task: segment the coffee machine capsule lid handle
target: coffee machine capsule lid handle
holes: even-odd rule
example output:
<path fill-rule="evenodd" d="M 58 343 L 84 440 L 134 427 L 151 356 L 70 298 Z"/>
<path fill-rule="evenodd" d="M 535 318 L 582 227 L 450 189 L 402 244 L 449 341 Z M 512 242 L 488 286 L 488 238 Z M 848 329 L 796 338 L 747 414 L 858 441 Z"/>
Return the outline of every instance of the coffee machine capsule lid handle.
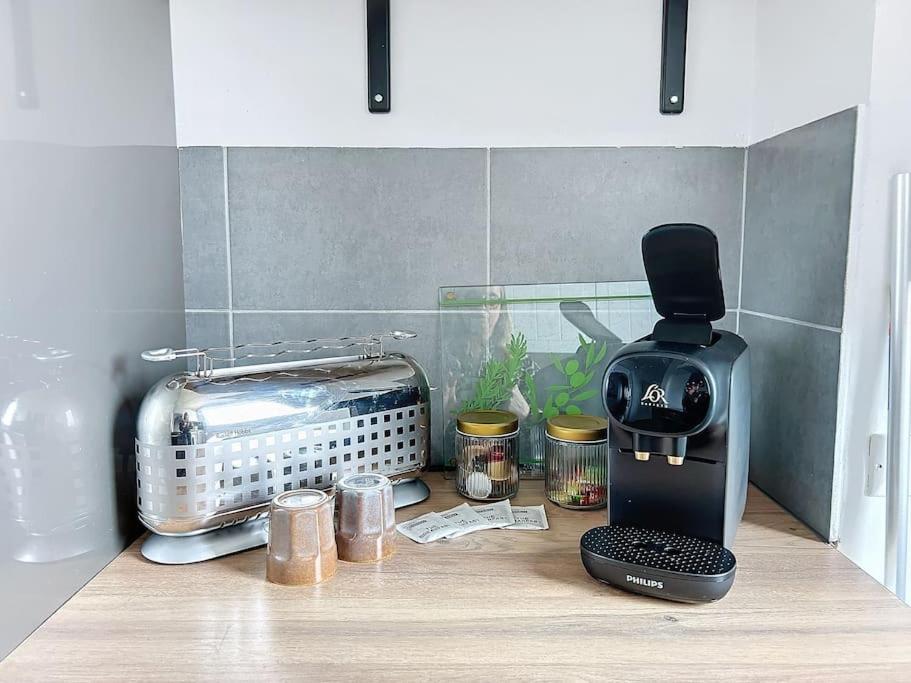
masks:
<path fill-rule="evenodd" d="M 725 314 L 725 304 L 721 278 L 717 236 L 710 230 L 702 225 L 681 223 L 660 225 L 648 231 L 642 239 L 642 251 L 644 264 L 656 310 L 665 319 L 674 321 L 709 322 L 721 319 Z"/>

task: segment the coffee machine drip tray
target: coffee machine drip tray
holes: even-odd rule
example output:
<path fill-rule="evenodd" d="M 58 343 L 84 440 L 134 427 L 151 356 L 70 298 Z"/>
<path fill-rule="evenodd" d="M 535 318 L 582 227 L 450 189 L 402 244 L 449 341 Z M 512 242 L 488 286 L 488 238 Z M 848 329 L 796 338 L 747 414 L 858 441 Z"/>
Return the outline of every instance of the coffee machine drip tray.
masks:
<path fill-rule="evenodd" d="M 715 601 L 725 596 L 732 585 L 736 570 L 736 557 L 721 545 L 700 538 L 666 531 L 624 525 L 594 527 L 583 535 L 580 543 L 583 566 L 594 578 L 625 590 L 674 601 L 695 603 Z"/>

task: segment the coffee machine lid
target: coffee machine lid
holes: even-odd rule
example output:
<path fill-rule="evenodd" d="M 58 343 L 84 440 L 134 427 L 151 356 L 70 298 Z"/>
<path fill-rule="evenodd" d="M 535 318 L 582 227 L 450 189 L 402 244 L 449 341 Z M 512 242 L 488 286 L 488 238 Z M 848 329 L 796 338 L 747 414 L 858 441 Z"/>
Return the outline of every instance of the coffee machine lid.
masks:
<path fill-rule="evenodd" d="M 721 278 L 717 236 L 710 230 L 702 225 L 681 223 L 660 225 L 648 231 L 642 239 L 642 251 L 645 268 L 656 310 L 663 318 L 676 321 L 709 322 L 721 319 L 725 314 L 725 305 Z"/>

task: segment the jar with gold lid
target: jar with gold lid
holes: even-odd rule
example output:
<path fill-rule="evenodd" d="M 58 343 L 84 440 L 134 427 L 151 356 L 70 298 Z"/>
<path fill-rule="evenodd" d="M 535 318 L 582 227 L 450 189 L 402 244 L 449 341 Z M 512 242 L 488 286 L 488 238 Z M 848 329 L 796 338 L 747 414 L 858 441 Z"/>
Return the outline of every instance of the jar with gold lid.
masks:
<path fill-rule="evenodd" d="M 600 417 L 588 415 L 560 415 L 547 419 L 545 445 L 545 490 L 548 499 L 560 506 L 571 509 L 595 509 L 605 507 L 607 503 L 608 431 L 609 421 Z"/>
<path fill-rule="evenodd" d="M 456 443 L 457 489 L 461 495 L 476 500 L 493 501 L 511 498 L 517 493 L 519 484 L 518 463 L 518 443 L 519 425 L 517 416 L 511 412 L 500 410 L 475 410 L 461 413 L 457 419 Z"/>

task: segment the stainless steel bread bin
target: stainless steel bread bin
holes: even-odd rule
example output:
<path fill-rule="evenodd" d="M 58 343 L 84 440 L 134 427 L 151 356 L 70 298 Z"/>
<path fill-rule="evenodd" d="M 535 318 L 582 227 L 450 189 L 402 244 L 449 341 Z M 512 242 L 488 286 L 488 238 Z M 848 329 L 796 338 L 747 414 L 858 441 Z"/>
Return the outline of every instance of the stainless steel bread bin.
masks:
<path fill-rule="evenodd" d="M 219 349 L 155 350 L 142 355 L 148 360 L 196 359 L 196 370 L 164 377 L 148 391 L 140 409 L 136 440 L 137 504 L 141 523 L 160 536 L 183 537 L 204 534 L 266 517 L 270 499 L 280 492 L 300 488 L 327 489 L 348 472 L 377 472 L 397 479 L 421 471 L 429 459 L 430 412 L 428 379 L 416 360 L 404 354 L 383 352 L 383 338 L 411 338 L 414 333 L 396 332 L 377 336 L 246 345 Z M 173 544 L 162 554 L 160 541 L 155 541 L 145 554 L 158 562 L 173 555 Z M 329 350 L 353 355 L 315 359 L 284 359 Z M 271 360 L 271 363 L 220 368 L 218 364 Z M 247 547 L 260 544 L 248 539 L 239 542 Z M 261 524 L 254 536 L 263 536 Z M 229 553 L 239 549 L 228 543 Z"/>

